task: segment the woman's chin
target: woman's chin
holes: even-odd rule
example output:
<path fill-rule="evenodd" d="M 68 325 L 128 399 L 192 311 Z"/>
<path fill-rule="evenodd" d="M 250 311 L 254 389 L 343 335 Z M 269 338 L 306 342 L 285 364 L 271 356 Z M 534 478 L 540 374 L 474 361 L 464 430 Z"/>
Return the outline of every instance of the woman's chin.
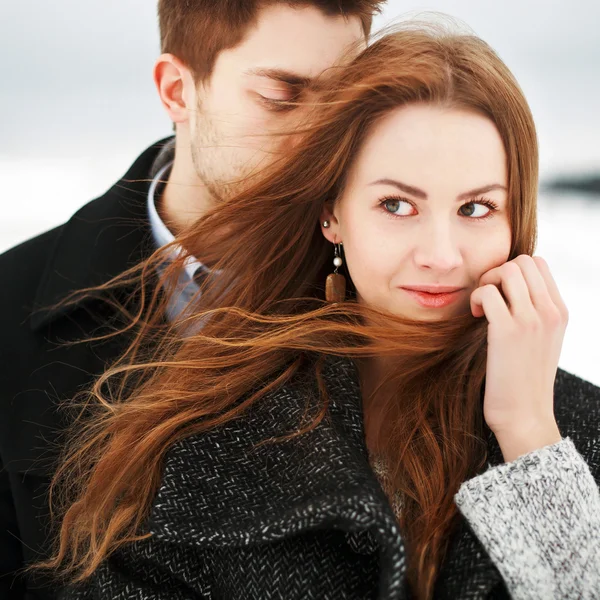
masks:
<path fill-rule="evenodd" d="M 469 305 L 463 302 L 455 303 L 449 306 L 437 307 L 428 307 L 420 305 L 418 302 L 398 302 L 396 298 L 390 298 L 390 301 L 385 303 L 379 302 L 368 302 L 363 298 L 358 295 L 357 300 L 360 304 L 390 313 L 398 317 L 415 321 L 432 322 L 440 321 L 466 314 L 469 310 Z"/>
<path fill-rule="evenodd" d="M 468 307 L 460 306 L 455 305 L 451 307 L 437 308 L 428 308 L 417 306 L 394 306 L 389 309 L 392 314 L 408 319 L 416 321 L 431 322 L 441 321 L 462 315 L 468 312 Z"/>

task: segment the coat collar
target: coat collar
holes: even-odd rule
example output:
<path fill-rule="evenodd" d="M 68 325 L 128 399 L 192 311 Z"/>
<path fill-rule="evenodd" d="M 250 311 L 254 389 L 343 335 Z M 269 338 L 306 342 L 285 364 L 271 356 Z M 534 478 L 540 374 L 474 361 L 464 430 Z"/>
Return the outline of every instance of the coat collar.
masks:
<path fill-rule="evenodd" d="M 71 310 L 74 306 L 54 306 L 65 299 L 71 292 L 103 284 L 139 262 L 153 251 L 152 241 L 147 210 L 147 196 L 150 184 L 150 175 L 153 163 L 163 147 L 171 138 L 158 142 L 146 150 L 135 162 L 123 178 L 103 196 L 85 205 L 62 227 L 46 264 L 45 270 L 37 290 L 30 322 L 31 329 L 37 331 Z"/>
<path fill-rule="evenodd" d="M 257 409 L 216 430 L 184 439 L 173 446 L 166 458 L 162 482 L 151 511 L 148 527 L 155 537 L 179 544 L 199 545 L 205 547 L 241 546 L 272 541 L 316 528 L 334 528 L 369 535 L 380 548 L 382 582 L 379 598 L 403 598 L 406 567 L 405 549 L 393 513 L 370 465 L 364 439 L 361 396 L 356 367 L 349 358 L 327 358 L 323 374 L 330 399 L 329 416 L 312 432 L 288 442 L 255 447 L 263 439 L 284 434 L 281 424 L 304 414 L 310 382 L 305 380 L 293 382 L 264 398 Z M 436 598 L 461 598 L 469 590 L 477 590 L 480 595 L 470 597 L 484 598 L 501 581 L 500 574 L 461 515 L 439 583 Z M 503 460 L 492 442 L 490 464 Z"/>

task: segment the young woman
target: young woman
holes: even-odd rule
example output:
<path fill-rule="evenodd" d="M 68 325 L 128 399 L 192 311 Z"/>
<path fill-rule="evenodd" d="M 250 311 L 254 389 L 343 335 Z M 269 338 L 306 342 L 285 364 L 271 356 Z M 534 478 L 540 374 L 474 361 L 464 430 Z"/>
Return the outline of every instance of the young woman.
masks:
<path fill-rule="evenodd" d="M 533 255 L 536 234 L 537 142 L 530 110 L 511 73 L 487 45 L 474 37 L 409 27 L 376 42 L 348 67 L 329 75 L 306 129 L 266 175 L 198 222 L 171 247 L 143 265 L 141 303 L 131 325 L 137 335 L 126 356 L 96 383 L 84 427 L 78 426 L 56 483 L 67 492 L 56 555 L 45 564 L 67 579 L 65 598 L 357 598 L 594 598 L 600 591 L 599 389 L 556 368 L 568 314 L 545 261 Z M 170 284 L 194 257 L 202 258 L 205 278 L 188 308 L 167 321 Z"/>

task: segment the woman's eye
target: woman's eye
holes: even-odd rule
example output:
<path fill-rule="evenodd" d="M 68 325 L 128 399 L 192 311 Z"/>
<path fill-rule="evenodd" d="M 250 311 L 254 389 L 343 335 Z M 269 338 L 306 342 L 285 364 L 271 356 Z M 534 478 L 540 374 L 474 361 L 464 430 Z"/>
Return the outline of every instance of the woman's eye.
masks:
<path fill-rule="evenodd" d="M 489 207 L 482 203 L 474 202 L 468 202 L 460 207 L 459 211 L 463 216 L 468 217 L 479 218 L 483 218 L 490 215 L 492 211 L 491 207 Z"/>
<path fill-rule="evenodd" d="M 411 214 L 413 210 L 413 206 L 407 201 L 399 199 L 387 199 L 382 202 L 382 205 L 386 211 L 392 214 L 399 216 L 407 216 Z"/>

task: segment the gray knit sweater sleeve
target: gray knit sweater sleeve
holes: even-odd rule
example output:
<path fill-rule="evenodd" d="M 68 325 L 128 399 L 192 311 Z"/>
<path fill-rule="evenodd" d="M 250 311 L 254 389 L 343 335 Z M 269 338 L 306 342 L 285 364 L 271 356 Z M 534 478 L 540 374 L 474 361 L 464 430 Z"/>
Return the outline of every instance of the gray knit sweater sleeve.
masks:
<path fill-rule="evenodd" d="M 455 502 L 500 572 L 512 597 L 518 600 L 561 599 L 600 599 L 600 492 L 588 466 L 583 457 L 579 454 L 570 438 L 566 437 L 561 441 L 519 457 L 514 461 L 496 466 L 463 483 L 455 497 Z"/>

